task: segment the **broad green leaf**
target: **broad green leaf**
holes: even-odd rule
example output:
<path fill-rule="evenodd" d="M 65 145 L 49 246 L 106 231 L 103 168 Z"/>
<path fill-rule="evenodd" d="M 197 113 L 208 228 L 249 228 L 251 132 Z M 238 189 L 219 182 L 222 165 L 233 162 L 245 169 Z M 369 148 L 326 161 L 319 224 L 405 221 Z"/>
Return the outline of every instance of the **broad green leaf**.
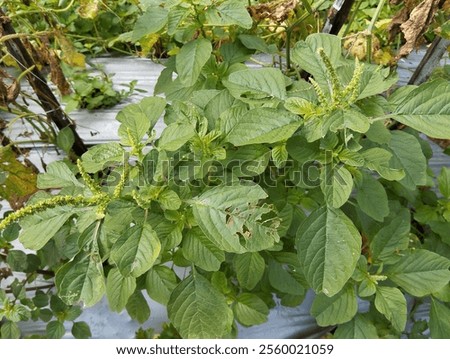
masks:
<path fill-rule="evenodd" d="M 241 324 L 245 326 L 249 326 L 261 324 L 267 321 L 269 312 L 269 309 L 266 304 L 261 298 L 254 294 L 250 293 L 243 293 L 236 298 L 236 301 L 233 306 L 233 310 L 237 321 Z"/>
<path fill-rule="evenodd" d="M 74 133 L 71 127 L 66 127 L 61 130 L 58 133 L 56 139 L 56 145 L 67 153 L 69 153 L 75 141 Z"/>
<path fill-rule="evenodd" d="M 227 151 L 227 157 L 223 165 L 232 172 L 232 174 L 238 177 L 254 177 L 264 172 L 269 163 L 270 157 L 270 149 L 266 146 L 258 144 L 253 145 L 242 146 L 236 149 L 231 149 Z"/>
<path fill-rule="evenodd" d="M 249 59 L 253 52 L 245 47 L 238 41 L 223 43 L 219 48 L 219 52 L 222 57 L 224 62 L 226 62 L 231 65 L 228 72 L 232 72 L 229 70 L 243 69 L 247 66 L 243 63 Z"/>
<path fill-rule="evenodd" d="M 350 109 L 343 111 L 344 120 L 343 128 L 350 129 L 356 132 L 361 133 L 366 133 L 369 129 L 370 125 L 369 118 L 362 113 L 355 110 Z"/>
<path fill-rule="evenodd" d="M 382 184 L 372 176 L 370 174 L 364 173 L 362 183 L 358 185 L 356 200 L 361 210 L 375 220 L 381 222 L 389 213 L 388 198 L 385 190 Z"/>
<path fill-rule="evenodd" d="M 147 301 L 140 290 L 133 292 L 126 305 L 126 309 L 131 318 L 135 320 L 141 324 L 148 320 L 150 316 L 151 311 Z"/>
<path fill-rule="evenodd" d="M 122 145 L 129 146 L 135 143 L 139 143 L 149 130 L 153 128 L 162 114 L 166 106 L 166 102 L 163 98 L 157 97 L 146 97 L 138 103 L 129 105 L 124 108 L 117 114 L 116 118 L 121 124 L 118 131 Z"/>
<path fill-rule="evenodd" d="M 39 310 L 39 319 L 46 323 L 50 321 L 53 317 L 53 313 L 50 309 L 44 308 Z"/>
<path fill-rule="evenodd" d="M 280 70 L 273 68 L 264 68 L 259 70 L 250 69 L 234 72 L 228 76 L 228 79 L 224 83 L 227 88 L 234 97 L 243 101 L 252 100 L 266 101 L 274 99 L 283 100 L 287 98 L 286 87 L 286 81 L 284 75 Z"/>
<path fill-rule="evenodd" d="M 151 268 L 148 272 L 146 278 L 146 289 L 149 296 L 154 300 L 159 303 L 165 305 L 169 302 L 170 296 L 172 292 L 178 284 L 178 278 L 174 272 L 174 271 L 165 266 L 159 265 Z"/>
<path fill-rule="evenodd" d="M 388 103 L 392 106 L 397 107 L 403 103 L 407 98 L 410 93 L 418 87 L 417 85 L 403 85 L 405 86 L 401 86 L 394 91 L 389 95 L 388 99 Z"/>
<path fill-rule="evenodd" d="M 421 85 L 410 92 L 400 104 L 395 108 L 391 117 L 396 120 L 421 132 L 431 137 L 435 138 L 446 139 L 450 138 L 450 83 L 444 80 L 436 80 Z M 415 153 L 411 149 L 411 153 Z"/>
<path fill-rule="evenodd" d="M 319 325 L 324 327 L 326 326 L 340 324 L 350 321 L 356 314 L 358 309 L 357 298 L 355 290 L 353 285 L 347 285 L 338 293 L 331 297 L 329 297 L 323 294 L 319 294 L 315 297 L 311 307 L 310 313 L 314 317 Z"/>
<path fill-rule="evenodd" d="M 330 297 L 338 293 L 344 286 L 347 281 L 352 275 L 361 252 L 361 235 L 353 223 L 341 210 L 326 207 L 322 207 L 314 211 L 314 212 L 302 222 L 297 232 L 297 246 L 299 259 L 304 271 L 305 276 L 313 290 L 317 293 L 323 293 Z"/>
<path fill-rule="evenodd" d="M 97 243 L 101 242 L 105 240 L 104 236 L 105 232 L 101 230 L 101 226 L 102 222 L 96 220 L 91 224 L 79 235 L 78 240 L 78 248 L 82 250 L 91 248 L 93 245 L 97 247 Z M 79 224 L 79 221 L 76 223 Z"/>
<path fill-rule="evenodd" d="M 281 264 L 275 261 L 271 261 L 268 268 L 269 280 L 270 285 L 276 290 L 286 294 L 301 296 L 305 294 L 305 289 L 287 269 Z"/>
<path fill-rule="evenodd" d="M 307 130 L 311 132 L 310 136 L 314 136 L 316 137 L 320 135 L 317 139 L 326 135 L 328 129 L 333 132 L 337 132 L 339 130 L 345 130 L 349 129 L 360 133 L 364 133 L 368 131 L 370 127 L 370 122 L 368 117 L 362 113 L 353 109 L 341 110 L 337 109 L 330 114 L 317 118 L 313 118 L 306 123 L 311 127 Z M 315 128 L 317 122 L 322 123 L 322 126 Z M 314 112 L 309 116 L 314 116 Z M 317 134 L 314 133 L 315 130 Z"/>
<path fill-rule="evenodd" d="M 318 50 L 322 47 L 333 65 L 336 66 L 341 58 L 341 39 L 338 37 L 333 35 L 317 33 L 308 36 L 305 41 L 300 41 L 296 43 L 291 55 L 292 61 L 299 65 L 304 70 L 308 73 L 311 74 L 325 92 L 328 92 L 328 74 L 325 66 L 318 52 Z"/>
<path fill-rule="evenodd" d="M 49 303 L 49 296 L 43 292 L 41 291 L 36 291 L 35 295 L 32 300 L 33 300 L 34 305 L 39 308 L 41 308 L 46 307 Z M 0 300 L 2 300 L 1 296 L 0 295 Z"/>
<path fill-rule="evenodd" d="M 50 208 L 32 215 L 23 219 L 20 223 L 22 227 L 22 230 L 19 236 L 19 240 L 24 246 L 26 248 L 34 250 L 40 250 L 59 230 L 73 214 L 73 211 L 68 207 L 57 207 L 55 208 Z"/>
<path fill-rule="evenodd" d="M 244 3 L 239 2 L 231 0 L 227 0 L 229 1 L 225 1 L 216 7 L 213 6 L 208 8 L 205 14 L 206 18 L 207 24 L 211 26 L 227 26 L 236 25 L 245 29 L 251 29 L 253 22 L 246 7 Z"/>
<path fill-rule="evenodd" d="M 385 316 L 392 324 L 395 330 L 401 332 L 405 329 L 407 318 L 407 306 L 406 299 L 402 293 L 398 288 L 390 287 L 378 286 L 377 289 L 374 303 L 377 310 Z"/>
<path fill-rule="evenodd" d="M 22 272 L 26 271 L 28 266 L 27 259 L 27 255 L 25 252 L 18 250 L 9 250 L 6 258 L 6 262 L 12 271 Z"/>
<path fill-rule="evenodd" d="M 212 46 L 209 40 L 202 38 L 197 39 L 183 45 L 176 57 L 176 67 L 179 78 L 181 82 L 184 86 L 191 86 L 195 84 L 200 74 L 202 69 L 210 57 L 212 50 Z"/>
<path fill-rule="evenodd" d="M 160 252 L 161 248 L 161 244 L 156 233 L 149 224 L 137 225 L 124 231 L 114 244 L 111 250 L 110 258 L 117 266 L 123 276 L 132 276 L 137 277 L 148 271 L 152 267 Z"/>
<path fill-rule="evenodd" d="M 374 339 L 378 338 L 377 330 L 374 324 L 368 319 L 366 315 L 362 314 L 357 314 L 352 320 L 346 323 L 339 325 L 334 334 L 334 338 L 339 339 Z"/>
<path fill-rule="evenodd" d="M 433 293 L 433 296 L 441 301 L 446 302 L 450 302 L 450 282 L 449 284 L 443 287 L 438 291 Z"/>
<path fill-rule="evenodd" d="M 165 150 L 163 150 L 156 152 L 158 156 L 152 157 L 157 161 L 155 167 L 153 163 L 153 168 L 152 170 L 153 174 L 152 179 L 151 177 L 149 181 L 151 184 L 151 180 L 158 182 L 164 181 L 164 180 L 170 176 L 172 170 L 173 170 L 172 166 L 169 166 L 170 162 L 169 156 Z"/>
<path fill-rule="evenodd" d="M 109 142 L 109 143 L 97 145 L 90 148 L 87 152 L 82 155 L 82 162 L 83 166 L 87 172 L 92 173 L 98 172 L 107 167 L 115 164 L 123 162 L 124 158 L 124 151 L 120 144 L 116 142 Z"/>
<path fill-rule="evenodd" d="M 46 329 L 46 335 L 48 339 L 59 339 L 63 337 L 66 332 L 66 330 L 62 322 L 56 321 L 52 321 L 47 324 Z"/>
<path fill-rule="evenodd" d="M 92 335 L 89 325 L 86 322 L 82 321 L 80 322 L 75 322 L 72 327 L 71 331 L 74 338 L 79 339 L 87 339 L 93 336 Z"/>
<path fill-rule="evenodd" d="M 246 48 L 250 49 L 257 50 L 263 53 L 268 53 L 271 51 L 270 50 L 264 39 L 255 35 L 240 34 L 238 37 L 241 42 Z"/>
<path fill-rule="evenodd" d="M 343 111 L 338 109 L 320 116 L 315 116 L 307 120 L 302 130 L 302 135 L 304 135 L 308 142 L 313 142 L 325 138 L 327 134 L 330 130 L 335 133 L 340 129 L 344 128 L 344 122 L 345 118 L 343 114 Z"/>
<path fill-rule="evenodd" d="M 272 155 L 272 159 L 274 163 L 277 168 L 281 168 L 285 166 L 287 160 L 289 155 L 286 149 L 286 143 L 284 143 L 273 147 L 272 152 L 271 150 Z"/>
<path fill-rule="evenodd" d="M 37 182 L 37 187 L 41 189 L 58 188 L 68 187 L 70 186 L 83 187 L 83 184 L 77 180 L 75 176 L 66 164 L 62 161 L 56 161 L 49 164 L 46 169 L 46 173 L 42 173 L 38 175 Z"/>
<path fill-rule="evenodd" d="M 143 15 L 137 19 L 133 32 L 132 37 L 132 41 L 136 42 L 137 41 L 146 35 L 155 33 L 162 29 L 166 24 L 168 20 L 168 10 L 163 8 L 159 6 L 154 6 L 147 9 Z"/>
<path fill-rule="evenodd" d="M 405 172 L 403 169 L 391 168 L 389 163 L 392 157 L 392 153 L 386 149 L 380 148 L 371 148 L 360 152 L 365 161 L 365 165 L 370 169 L 375 171 L 379 173 L 379 175 L 388 180 L 393 181 L 400 180 L 405 177 Z"/>
<path fill-rule="evenodd" d="M 360 92 L 357 100 L 363 99 L 383 93 L 389 89 L 398 82 L 398 77 L 391 74 L 385 69 L 378 66 L 365 64 L 363 72 L 361 77 L 360 88 Z M 353 72 L 353 65 L 352 67 L 352 74 Z"/>
<path fill-rule="evenodd" d="M 443 196 L 450 199 L 450 168 L 446 167 L 442 167 L 441 170 L 440 174 L 438 177 L 439 190 Z"/>
<path fill-rule="evenodd" d="M 165 189 L 158 197 L 158 201 L 160 204 L 163 210 L 178 210 L 182 203 L 179 197 L 175 191 L 169 189 Z"/>
<path fill-rule="evenodd" d="M 3 323 L 0 328 L 0 337 L 3 339 L 19 339 L 21 335 L 21 333 L 20 329 L 16 323 L 7 321 L 9 322 L 7 322 Z"/>
<path fill-rule="evenodd" d="M 416 186 L 425 185 L 427 184 L 427 177 L 426 170 L 427 168 L 426 159 L 422 152 L 421 146 L 416 137 L 403 131 L 391 131 L 392 136 L 389 147 L 393 154 L 391 161 L 391 166 L 398 168 L 403 168 L 406 176 L 399 181 L 407 188 L 411 190 L 414 190 Z"/>
<path fill-rule="evenodd" d="M 179 26 L 184 18 L 189 15 L 189 11 L 186 11 L 186 9 L 171 8 L 169 12 L 168 17 L 168 25 L 167 23 L 168 28 L 167 32 L 169 36 L 173 36 L 176 32 Z"/>
<path fill-rule="evenodd" d="M 353 179 L 351 173 L 343 166 L 339 167 L 337 166 L 333 168 L 330 166 L 324 166 L 321 175 L 321 179 L 320 186 L 325 197 L 325 199 L 328 205 L 334 208 L 339 208 L 346 203 L 351 193 L 353 186 Z"/>
<path fill-rule="evenodd" d="M 50 307 L 51 311 L 56 312 L 66 312 L 69 310 L 70 306 L 65 303 L 58 295 L 54 294 L 52 294 L 50 298 Z"/>
<path fill-rule="evenodd" d="M 223 91 L 211 89 L 202 89 L 194 92 L 192 98 L 189 100 L 196 106 L 204 110 L 206 106 L 211 100 L 222 92 L 227 91 L 225 90 L 221 90 Z"/>
<path fill-rule="evenodd" d="M 384 274 L 395 283 L 412 295 L 420 297 L 427 295 L 440 290 L 444 285 L 448 284 L 450 277 L 450 260 L 435 253 L 426 250 L 418 249 L 401 258 L 398 262 L 386 269 Z"/>
<path fill-rule="evenodd" d="M 296 216 L 298 212 L 299 211 L 303 213 L 303 211 L 296 206 L 293 205 L 289 203 L 286 203 L 281 210 L 278 211 L 278 217 L 280 221 L 280 223 L 277 229 L 280 236 L 281 237 L 285 236 L 289 231 L 291 228 L 296 227 L 291 225 L 296 222 L 297 216 Z"/>
<path fill-rule="evenodd" d="M 288 112 L 270 108 L 256 108 L 245 113 L 241 119 L 235 123 L 227 135 L 226 140 L 236 146 L 240 146 L 252 144 L 267 143 L 273 143 L 286 140 L 293 135 L 296 130 L 302 123 L 301 118 Z"/>
<path fill-rule="evenodd" d="M 194 216 L 203 232 L 218 248 L 228 252 L 241 253 L 248 251 L 258 251 L 269 248 L 279 240 L 274 221 L 261 221 L 262 215 L 269 213 L 270 209 L 266 207 L 259 207 L 255 206 L 259 200 L 266 198 L 267 194 L 258 185 L 250 184 L 246 185 L 240 184 L 232 186 L 218 186 L 208 190 L 201 195 L 194 198 L 192 204 Z"/>
<path fill-rule="evenodd" d="M 401 332 L 405 329 L 407 317 L 407 312 L 406 299 L 402 292 L 398 288 L 386 287 L 378 286 L 375 298 L 375 306 L 379 312 L 383 314 L 392 324 L 395 330 Z"/>
<path fill-rule="evenodd" d="M 389 223 L 384 225 L 375 235 L 370 243 L 370 247 L 373 259 L 382 261 L 393 255 L 396 252 L 407 249 L 409 244 L 410 220 L 410 211 L 404 208 L 397 213 L 395 218 Z"/>
<path fill-rule="evenodd" d="M 70 306 L 65 312 L 65 320 L 68 321 L 73 321 L 80 317 L 83 312 L 81 307 L 79 306 Z"/>
<path fill-rule="evenodd" d="M 289 154 L 293 158 L 301 164 L 302 164 L 316 158 L 321 155 L 320 145 L 320 141 L 314 142 L 308 142 L 305 137 L 301 136 L 293 136 L 288 139 L 287 144 L 287 150 Z"/>
<path fill-rule="evenodd" d="M 87 306 L 92 306 L 98 302 L 103 296 L 105 292 L 105 284 L 102 261 L 97 253 L 80 253 L 71 261 L 62 266 L 56 273 L 55 281 L 58 292 L 58 296 L 67 304 L 73 304 L 82 301 Z"/>
<path fill-rule="evenodd" d="M 450 308 L 446 305 L 432 298 L 431 303 L 430 318 L 429 323 L 431 338 L 436 339 L 450 339 Z"/>
<path fill-rule="evenodd" d="M 223 112 L 231 108 L 236 100 L 229 92 L 226 88 L 212 98 L 207 104 L 205 108 L 205 116 L 210 120 L 217 121 Z"/>
<path fill-rule="evenodd" d="M 176 151 L 188 141 L 196 134 L 194 124 L 177 122 L 168 125 L 163 131 L 158 141 L 158 146 L 159 150 L 172 151 Z"/>
<path fill-rule="evenodd" d="M 248 109 L 244 106 L 234 106 L 222 112 L 219 118 L 216 123 L 217 129 L 225 135 L 225 137 L 231 132 L 245 114 L 248 113 Z"/>
<path fill-rule="evenodd" d="M 218 271 L 222 262 L 225 260 L 225 255 L 223 251 L 215 246 L 203 232 L 197 226 L 187 232 L 184 237 L 182 246 L 184 257 L 192 262 L 197 266 L 207 271 Z"/>
<path fill-rule="evenodd" d="M 30 319 L 31 314 L 29 309 L 23 305 L 19 303 L 12 303 L 7 300 L 3 302 L 0 311 L 1 318 L 5 317 L 8 321 L 15 322 L 26 321 Z M 23 286 L 16 282 L 11 285 L 12 293 L 15 298 L 23 300 L 25 299 L 25 291 Z"/>
<path fill-rule="evenodd" d="M 194 272 L 186 278 L 176 287 L 171 296 L 167 307 L 169 318 L 172 323 L 180 334 L 182 338 L 188 339 L 195 338 L 221 338 L 231 330 L 230 316 L 232 318 L 231 311 L 227 304 L 225 296 L 215 289 L 209 281 L 199 274 Z"/>
<path fill-rule="evenodd" d="M 380 144 L 387 144 L 390 142 L 391 138 L 391 131 L 386 128 L 383 121 L 376 121 L 371 124 L 371 125 L 369 129 L 365 134 L 370 141 Z"/>
<path fill-rule="evenodd" d="M 265 262 L 262 256 L 257 252 L 249 253 L 238 254 L 234 256 L 233 262 L 233 266 L 235 270 L 238 281 L 241 286 L 246 289 L 251 290 L 259 283 L 262 278 L 264 274 L 265 268 Z"/>
<path fill-rule="evenodd" d="M 117 312 L 121 312 L 125 307 L 128 301 L 128 300 L 135 290 L 136 286 L 136 279 L 133 277 L 124 277 L 117 268 L 112 268 L 109 272 L 106 281 L 106 293 L 108 300 L 109 306 L 111 310 Z"/>
<path fill-rule="evenodd" d="M 376 293 L 377 285 L 375 281 L 371 278 L 370 278 L 365 277 L 360 283 L 358 290 L 358 295 L 361 297 L 368 297 L 373 295 Z"/>

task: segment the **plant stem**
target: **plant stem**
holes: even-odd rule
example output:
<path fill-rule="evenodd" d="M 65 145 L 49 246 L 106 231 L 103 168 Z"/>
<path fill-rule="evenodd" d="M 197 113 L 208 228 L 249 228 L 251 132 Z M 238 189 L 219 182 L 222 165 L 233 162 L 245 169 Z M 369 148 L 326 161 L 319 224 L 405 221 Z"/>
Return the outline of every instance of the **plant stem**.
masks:
<path fill-rule="evenodd" d="M 72 149 L 76 155 L 80 156 L 87 151 L 87 147 L 75 129 L 75 125 L 62 110 L 61 106 L 52 91 L 49 87 L 46 80 L 35 66 L 27 76 L 28 80 L 40 101 L 42 107 L 46 113 L 48 119 L 55 124 L 58 129 L 61 130 L 67 127 L 71 129 L 75 139 Z M 22 71 L 25 71 L 29 68 L 35 65 L 29 53 L 20 39 L 16 38 L 5 41 L 5 44 L 9 52 L 15 60 Z M 0 24 L 2 33 L 8 35 L 16 34 L 11 21 L 0 8 Z"/>
<path fill-rule="evenodd" d="M 371 63 L 372 57 L 372 33 L 376 22 L 381 13 L 383 7 L 385 3 L 385 0 L 380 0 L 374 15 L 367 29 L 366 35 L 367 37 L 367 49 L 366 53 L 368 63 Z"/>
<path fill-rule="evenodd" d="M 46 285 L 30 287 L 26 287 L 25 290 L 26 291 L 33 291 L 45 289 L 49 289 L 54 288 L 55 285 L 53 284 L 50 284 Z M 6 289 L 5 292 L 6 294 L 10 294 L 12 293 L 12 289 Z"/>
<path fill-rule="evenodd" d="M 355 19 L 363 0 L 358 0 L 352 13 L 348 23 L 346 27 L 342 36 L 343 38 L 347 35 L 350 30 L 351 26 L 353 23 Z"/>
<path fill-rule="evenodd" d="M 46 12 L 55 13 L 64 12 L 70 9 L 70 6 L 71 8 L 75 1 L 76 0 L 71 0 L 71 1 L 65 8 L 61 9 L 49 9 L 41 8 L 38 10 L 32 10 L 16 12 L 16 13 L 8 16 L 11 18 L 18 16 L 30 14 L 34 13 L 38 13 L 40 14 Z"/>
<path fill-rule="evenodd" d="M 32 34 L 19 33 L 4 35 L 0 38 L 0 42 L 4 42 L 9 40 L 16 39 L 24 38 L 29 37 L 38 37 L 53 34 L 53 31 L 38 31 L 40 32 L 35 32 Z"/>

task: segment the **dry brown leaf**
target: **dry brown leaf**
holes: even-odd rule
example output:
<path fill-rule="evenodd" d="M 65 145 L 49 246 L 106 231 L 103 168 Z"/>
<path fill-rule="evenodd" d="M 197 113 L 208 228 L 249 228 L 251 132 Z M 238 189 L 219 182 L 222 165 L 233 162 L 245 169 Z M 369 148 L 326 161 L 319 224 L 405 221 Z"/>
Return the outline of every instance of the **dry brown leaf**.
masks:
<path fill-rule="evenodd" d="M 402 24 L 400 27 L 404 35 L 406 42 L 400 49 L 398 56 L 399 57 L 407 56 L 412 50 L 420 44 L 424 32 L 425 32 L 432 21 L 438 7 L 440 0 L 425 0 L 414 8 L 410 14 L 409 20 Z"/>
<path fill-rule="evenodd" d="M 405 3 L 402 9 L 394 16 L 388 29 L 390 41 L 392 41 L 396 37 L 398 33 L 402 32 L 406 41 L 406 43 L 401 47 L 397 58 L 407 56 L 412 50 L 420 45 L 423 40 L 422 36 L 428 28 L 433 19 L 435 14 L 439 7 L 445 6 L 444 1 L 442 0 L 424 0 L 420 2 L 417 0 L 405 0 Z M 400 1 L 392 0 L 391 2 L 396 4 L 400 3 Z M 450 0 L 446 0 L 445 3 L 449 3 Z"/>
<path fill-rule="evenodd" d="M 444 3 L 442 8 L 447 15 L 450 13 L 450 0 L 446 0 Z"/>
<path fill-rule="evenodd" d="M 67 95 L 71 93 L 71 89 L 70 85 L 65 76 L 60 65 L 60 61 L 56 54 L 54 50 L 50 48 L 50 40 L 46 37 L 41 37 L 42 45 L 40 49 L 41 54 L 45 57 L 46 62 L 50 68 L 50 77 L 51 81 L 55 84 L 62 95 Z"/>
<path fill-rule="evenodd" d="M 65 36 L 60 30 L 55 34 L 60 46 L 62 51 L 61 58 L 64 62 L 71 66 L 85 68 L 85 56 L 77 51 L 73 45 Z"/>
<path fill-rule="evenodd" d="M 248 8 L 253 19 L 257 21 L 268 19 L 277 22 L 282 22 L 288 18 L 291 13 L 296 7 L 298 3 L 298 0 L 277 0 L 269 2 L 255 5 Z"/>
<path fill-rule="evenodd" d="M 420 2 L 420 0 L 405 0 L 404 5 L 393 18 L 388 28 L 389 36 L 389 41 L 393 41 L 397 35 L 397 34 L 401 32 L 400 26 L 408 20 L 411 12 Z M 403 0 L 393 0 L 390 2 L 394 5 L 397 5 L 403 2 Z"/>
<path fill-rule="evenodd" d="M 78 12 L 79 14 L 82 18 L 93 19 L 97 16 L 99 9 L 99 0 L 81 0 L 80 3 L 80 7 L 78 8 Z"/>
<path fill-rule="evenodd" d="M 25 164 L 17 159 L 17 155 L 14 151 L 12 147 L 0 147 L 0 169 L 7 174 L 6 180 L 0 185 L 0 197 L 8 201 L 12 209 L 16 210 L 22 207 L 29 197 L 38 190 L 36 186 L 37 180 L 37 175 L 32 167 L 29 167 Z"/>
<path fill-rule="evenodd" d="M 10 75 L 4 70 L 0 69 L 0 105 L 6 106 L 11 103 L 15 101 L 18 96 L 20 92 L 20 85 L 18 81 L 14 77 Z"/>

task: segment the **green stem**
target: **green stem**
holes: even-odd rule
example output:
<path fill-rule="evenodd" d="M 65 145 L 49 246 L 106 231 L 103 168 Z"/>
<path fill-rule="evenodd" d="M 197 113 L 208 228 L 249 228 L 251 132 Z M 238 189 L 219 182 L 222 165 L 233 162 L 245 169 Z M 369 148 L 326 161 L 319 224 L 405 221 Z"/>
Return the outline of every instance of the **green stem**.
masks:
<path fill-rule="evenodd" d="M 293 29 L 303 21 L 310 15 L 306 13 L 305 13 L 296 21 L 286 29 L 286 63 L 287 71 L 289 71 L 291 67 L 291 38 Z"/>
<path fill-rule="evenodd" d="M 311 6 L 308 1 L 309 0 L 301 0 L 301 2 L 302 4 L 310 15 L 314 13 L 316 11 L 314 10 L 313 10 Z"/>
<path fill-rule="evenodd" d="M 379 17 L 381 13 L 383 7 L 385 3 L 385 0 L 380 0 L 374 15 L 367 29 L 367 35 L 366 33 L 367 39 L 367 62 L 371 64 L 372 56 L 372 33 L 375 26 L 375 24 Z"/>
<path fill-rule="evenodd" d="M 71 0 L 71 1 L 65 8 L 61 9 L 49 9 L 41 8 L 38 10 L 33 10 L 23 11 L 17 12 L 8 16 L 11 18 L 18 16 L 30 14 L 34 13 L 38 13 L 40 14 L 45 12 L 46 13 L 55 13 L 64 12 L 70 9 L 70 6 L 71 8 L 75 1 L 76 0 Z"/>
<path fill-rule="evenodd" d="M 291 25 L 286 29 L 286 63 L 287 71 L 289 71 L 291 67 L 291 38 L 293 29 L 306 19 L 309 16 L 317 11 L 317 9 L 327 0 L 322 0 L 317 3 L 312 9 L 308 2 L 308 5 L 307 12 L 305 13 Z M 302 0 L 302 2 L 306 9 L 305 3 L 307 3 L 307 0 Z"/>
<path fill-rule="evenodd" d="M 53 31 L 41 31 L 39 32 L 35 32 L 31 34 L 20 33 L 4 35 L 0 38 L 0 42 L 3 42 L 14 39 L 18 39 L 26 37 L 26 38 L 30 37 L 34 37 L 38 38 L 41 36 L 48 35 L 53 33 Z"/>
<path fill-rule="evenodd" d="M 351 26 L 353 23 L 356 17 L 358 11 L 363 1 L 364 0 L 358 0 L 352 13 L 348 23 L 346 27 L 342 36 L 343 38 L 347 35 L 350 30 Z"/>

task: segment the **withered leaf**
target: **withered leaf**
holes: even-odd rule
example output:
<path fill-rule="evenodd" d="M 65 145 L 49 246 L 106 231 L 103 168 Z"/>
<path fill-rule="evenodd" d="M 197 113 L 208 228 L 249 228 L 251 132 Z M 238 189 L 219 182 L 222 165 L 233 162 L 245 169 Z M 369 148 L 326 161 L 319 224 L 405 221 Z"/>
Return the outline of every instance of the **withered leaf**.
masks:
<path fill-rule="evenodd" d="M 291 13 L 296 7 L 298 3 L 298 0 L 279 1 L 275 0 L 270 2 L 254 5 L 249 7 L 248 9 L 252 18 L 258 21 L 266 19 L 269 19 L 276 22 L 282 22 L 288 18 Z"/>
<path fill-rule="evenodd" d="M 12 209 L 16 210 L 22 207 L 23 205 L 31 195 L 37 191 L 36 183 L 37 179 L 37 176 L 33 168 L 28 166 L 17 159 L 16 154 L 11 147 L 0 147 L 0 171 L 6 174 L 6 179 L 0 185 L 0 197 L 7 200 L 10 204 Z"/>
<path fill-rule="evenodd" d="M 55 84 L 63 96 L 71 94 L 71 89 L 70 85 L 65 76 L 63 72 L 60 64 L 60 60 L 53 49 L 50 48 L 50 40 L 46 37 L 41 37 L 42 45 L 40 51 L 45 57 L 46 61 L 50 68 L 50 77 L 51 81 Z"/>
<path fill-rule="evenodd" d="M 400 13 L 396 15 L 392 21 L 390 29 L 395 29 L 395 25 L 398 25 L 404 35 L 406 43 L 400 48 L 398 58 L 406 56 L 415 48 L 421 44 L 422 36 L 429 26 L 432 21 L 441 1 L 442 0 L 424 0 L 421 2 L 410 11 L 410 7 L 414 0 L 406 1 L 406 5 Z"/>
<path fill-rule="evenodd" d="M 0 69 L 0 105 L 6 106 L 10 103 L 14 102 L 18 96 L 20 91 L 20 85 L 18 81 L 14 77 L 10 75 L 4 70 Z"/>

